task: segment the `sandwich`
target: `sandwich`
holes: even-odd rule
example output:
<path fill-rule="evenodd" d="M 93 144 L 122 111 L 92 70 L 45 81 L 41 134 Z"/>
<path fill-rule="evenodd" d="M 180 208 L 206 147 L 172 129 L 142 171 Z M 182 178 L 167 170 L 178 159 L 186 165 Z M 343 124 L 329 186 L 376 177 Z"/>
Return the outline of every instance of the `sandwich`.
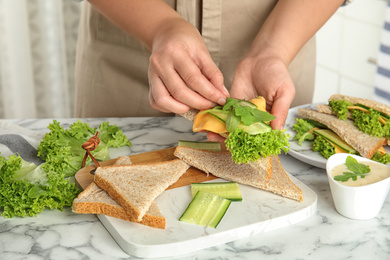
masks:
<path fill-rule="evenodd" d="M 271 156 L 280 154 L 282 150 L 287 152 L 290 146 L 288 140 L 290 136 L 284 132 L 287 130 L 274 130 L 268 123 L 276 118 L 266 111 L 265 99 L 262 97 L 258 97 L 249 101 L 236 99 L 232 98 L 228 98 L 224 106 L 217 106 L 211 109 L 199 111 L 192 109 L 183 116 L 193 122 L 193 132 L 210 131 L 219 134 L 226 138 L 225 143 L 227 149 L 231 154 L 233 161 L 238 164 L 249 164 L 256 169 L 262 174 L 270 178 L 272 173 L 272 165 Z"/>
<path fill-rule="evenodd" d="M 259 173 L 258 169 L 255 168 L 248 164 L 238 164 L 234 162 L 230 153 L 231 152 L 220 152 L 197 149 L 182 146 L 178 146 L 174 151 L 174 155 L 190 165 L 208 174 L 210 173 L 215 176 L 230 181 L 232 181 L 247 185 L 264 190 L 269 191 L 284 197 L 299 201 L 303 201 L 303 193 L 301 189 L 293 183 L 284 170 L 277 155 L 271 156 L 270 157 L 272 165 L 272 175 L 270 179 Z"/>
<path fill-rule="evenodd" d="M 155 202 L 152 203 L 147 211 L 141 221 L 137 221 L 134 215 L 127 213 L 106 191 L 102 189 L 93 181 L 85 190 L 81 192 L 73 202 L 72 207 L 72 212 L 80 214 L 101 214 L 137 223 L 155 228 L 164 229 L 166 225 L 166 220 Z M 130 165 L 131 161 L 129 156 L 119 156 L 113 165 Z"/>
<path fill-rule="evenodd" d="M 156 197 L 163 193 L 168 187 L 176 182 L 188 169 L 189 165 L 178 159 L 168 161 L 127 165 L 114 165 L 102 167 L 98 167 L 95 172 L 94 181 L 98 186 L 106 191 L 129 215 L 134 216 L 136 222 L 140 222 L 148 211 Z"/>
<path fill-rule="evenodd" d="M 335 153 L 348 153 L 361 155 L 363 157 L 377 161 L 386 164 L 390 162 L 390 155 L 387 154 L 383 146 L 387 144 L 387 140 L 386 137 L 380 137 L 372 136 L 359 130 L 354 124 L 353 120 L 347 119 L 343 120 L 331 114 L 324 113 L 311 109 L 302 108 L 298 110 L 298 116 L 301 118 L 296 118 L 296 122 L 293 126 L 293 129 L 298 133 L 293 137 L 301 145 L 303 141 L 308 140 L 313 142 L 312 147 L 314 151 L 318 151 L 323 157 L 328 158 Z"/>
<path fill-rule="evenodd" d="M 390 144 L 390 106 L 372 100 L 354 97 L 338 94 L 330 96 L 329 101 L 329 105 L 318 105 L 319 112 L 337 115 L 338 119 L 344 120 L 351 119 L 359 130 L 364 132 L 372 136 L 380 137 L 384 137 L 388 139 L 388 144 Z"/>

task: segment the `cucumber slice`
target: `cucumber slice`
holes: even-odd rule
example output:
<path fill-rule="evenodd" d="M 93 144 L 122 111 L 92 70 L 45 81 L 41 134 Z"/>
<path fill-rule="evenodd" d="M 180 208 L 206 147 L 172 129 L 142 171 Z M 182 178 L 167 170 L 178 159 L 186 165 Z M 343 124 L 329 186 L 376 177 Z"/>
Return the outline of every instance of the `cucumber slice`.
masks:
<path fill-rule="evenodd" d="M 314 120 L 308 119 L 303 119 L 306 121 L 316 127 L 321 128 L 327 129 L 329 128 L 325 125 Z"/>
<path fill-rule="evenodd" d="M 226 120 L 229 114 L 229 111 L 215 110 L 211 110 L 208 112 L 207 113 L 215 117 L 225 123 Z"/>
<path fill-rule="evenodd" d="M 352 147 L 345 142 L 336 134 L 332 131 L 328 129 L 318 129 L 313 131 L 316 134 L 321 136 L 330 142 L 344 150 L 351 154 L 358 154 L 358 152 Z"/>
<path fill-rule="evenodd" d="M 185 211 L 179 219 L 180 221 L 188 223 L 216 228 L 225 214 L 231 203 L 231 201 L 223 198 L 217 195 L 201 191 L 198 191 Z"/>
<path fill-rule="evenodd" d="M 234 201 L 242 201 L 242 197 L 238 183 L 234 182 L 214 182 L 210 183 L 191 183 L 191 190 L 192 196 L 195 196 L 196 194 L 199 190 L 205 192 L 206 192 L 217 195 L 229 200 Z"/>
<path fill-rule="evenodd" d="M 238 127 L 246 132 L 251 135 L 261 134 L 266 132 L 270 132 L 272 129 L 272 127 L 262 122 L 257 122 L 247 126 L 243 124 L 240 124 Z"/>
<path fill-rule="evenodd" d="M 178 146 L 183 146 L 192 148 L 197 149 L 207 150 L 212 151 L 221 151 L 221 144 L 218 142 L 207 142 L 193 141 L 179 140 L 178 142 Z"/>
<path fill-rule="evenodd" d="M 257 106 L 251 102 L 250 101 L 242 100 L 238 100 L 238 102 L 240 105 L 249 107 L 257 109 Z"/>

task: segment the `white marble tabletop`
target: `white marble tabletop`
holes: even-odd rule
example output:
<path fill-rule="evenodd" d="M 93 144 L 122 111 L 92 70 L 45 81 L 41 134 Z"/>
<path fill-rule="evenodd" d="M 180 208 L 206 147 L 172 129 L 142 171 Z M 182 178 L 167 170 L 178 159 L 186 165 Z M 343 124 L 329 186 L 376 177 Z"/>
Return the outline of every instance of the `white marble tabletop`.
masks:
<path fill-rule="evenodd" d="M 390 201 L 388 197 L 379 215 L 372 220 L 352 220 L 339 215 L 334 207 L 325 170 L 301 162 L 288 155 L 279 155 L 284 169 L 319 195 L 315 214 L 303 221 L 290 226 L 238 240 L 177 257 L 173 259 L 373 259 L 390 259 Z M 0 259 L 136 259 L 123 251 L 95 215 L 81 215 L 72 213 L 71 209 L 67 207 L 64 211 L 46 210 L 36 217 L 16 218 L 8 219 L 0 216 Z M 133 145 L 128 153 L 133 154 L 165 148 L 176 145 L 178 140 L 205 140 L 205 135 L 191 132 L 191 123 L 180 117 L 171 118 L 120 118 L 98 119 L 82 119 L 95 127 L 103 121 L 107 121 L 120 127 L 128 137 Z M 0 134 L 13 133 L 20 131 L 27 135 L 36 136 L 42 135 L 49 130 L 45 128 L 54 120 L 50 119 L 26 119 L 24 120 L 2 120 L 0 127 Z M 56 119 L 65 127 L 76 119 Z M 22 127 L 15 129 L 15 125 Z"/>

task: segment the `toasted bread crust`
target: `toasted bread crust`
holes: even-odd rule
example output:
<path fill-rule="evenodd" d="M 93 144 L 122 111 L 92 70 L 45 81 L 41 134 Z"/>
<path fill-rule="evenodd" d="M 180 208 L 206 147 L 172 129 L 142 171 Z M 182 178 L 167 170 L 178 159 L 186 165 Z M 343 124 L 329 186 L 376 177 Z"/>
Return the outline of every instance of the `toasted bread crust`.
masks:
<path fill-rule="evenodd" d="M 137 223 L 156 228 L 164 229 L 166 225 L 166 221 L 164 216 L 161 213 L 155 203 L 152 204 L 149 211 L 146 213 L 141 221 L 137 221 L 134 215 L 129 214 L 117 203 L 109 195 L 109 194 L 96 185 L 93 181 L 84 191 L 79 194 L 77 198 L 73 201 L 72 208 L 73 212 L 81 214 L 101 214 Z"/>
<path fill-rule="evenodd" d="M 210 173 L 223 179 L 236 182 L 269 191 L 287 198 L 293 199 L 299 201 L 303 201 L 303 193 L 301 189 L 292 182 L 280 163 L 278 156 L 274 156 L 270 157 L 272 165 L 272 177 L 268 180 L 265 175 L 261 173 L 255 168 L 247 164 L 237 164 L 232 160 L 230 152 L 217 152 L 195 149 L 187 147 L 177 147 L 175 150 L 174 155 L 183 160 L 192 166 L 201 170 L 206 173 Z"/>
<path fill-rule="evenodd" d="M 169 161 L 128 165 L 115 165 L 100 167 L 96 170 L 94 180 L 96 184 L 107 192 L 119 205 L 123 207 L 128 214 L 135 215 L 137 221 L 141 221 L 143 217 L 156 197 L 160 195 L 167 188 L 174 183 L 186 172 L 189 167 L 186 163 L 178 159 Z"/>
<path fill-rule="evenodd" d="M 340 119 L 333 115 L 326 114 L 310 109 L 302 108 L 298 110 L 298 115 L 301 117 L 317 121 L 325 125 L 330 129 L 335 132 L 338 136 L 360 153 L 360 155 L 366 158 L 372 158 L 372 157 L 378 149 L 387 143 L 387 139 L 383 137 L 383 138 L 374 137 L 367 134 L 357 129 L 354 125 L 352 121 L 348 119 L 344 121 Z"/>
<path fill-rule="evenodd" d="M 345 100 L 351 102 L 352 104 L 356 104 L 359 103 L 366 106 L 370 107 L 374 109 L 390 116 L 390 106 L 383 104 L 373 100 L 368 99 L 360 98 L 349 96 L 338 94 L 333 94 L 329 99 L 329 101 L 334 100 Z"/>

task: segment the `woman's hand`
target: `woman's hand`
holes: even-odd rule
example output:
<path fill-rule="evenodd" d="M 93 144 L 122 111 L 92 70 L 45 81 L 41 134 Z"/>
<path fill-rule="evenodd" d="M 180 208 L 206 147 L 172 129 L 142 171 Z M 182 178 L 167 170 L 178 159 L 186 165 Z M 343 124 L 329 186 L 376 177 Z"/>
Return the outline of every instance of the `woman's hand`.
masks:
<path fill-rule="evenodd" d="M 291 104 L 295 96 L 295 88 L 286 65 L 277 57 L 266 55 L 258 57 L 252 57 L 243 59 L 237 68 L 234 77 L 231 90 L 231 96 L 237 98 L 249 100 L 258 96 L 262 96 L 266 99 L 267 105 L 267 110 L 277 118 L 271 122 L 271 126 L 275 129 L 282 129 L 284 125 Z"/>
<path fill-rule="evenodd" d="M 148 76 L 150 85 L 149 96 L 150 103 L 153 108 L 165 112 L 171 112 L 179 114 L 187 112 L 190 107 L 198 109 L 208 109 L 217 104 L 224 104 L 229 93 L 224 86 L 222 73 L 214 63 L 206 47 L 200 34 L 196 28 L 181 18 L 171 20 L 163 26 L 155 36 L 153 42 Z"/>

